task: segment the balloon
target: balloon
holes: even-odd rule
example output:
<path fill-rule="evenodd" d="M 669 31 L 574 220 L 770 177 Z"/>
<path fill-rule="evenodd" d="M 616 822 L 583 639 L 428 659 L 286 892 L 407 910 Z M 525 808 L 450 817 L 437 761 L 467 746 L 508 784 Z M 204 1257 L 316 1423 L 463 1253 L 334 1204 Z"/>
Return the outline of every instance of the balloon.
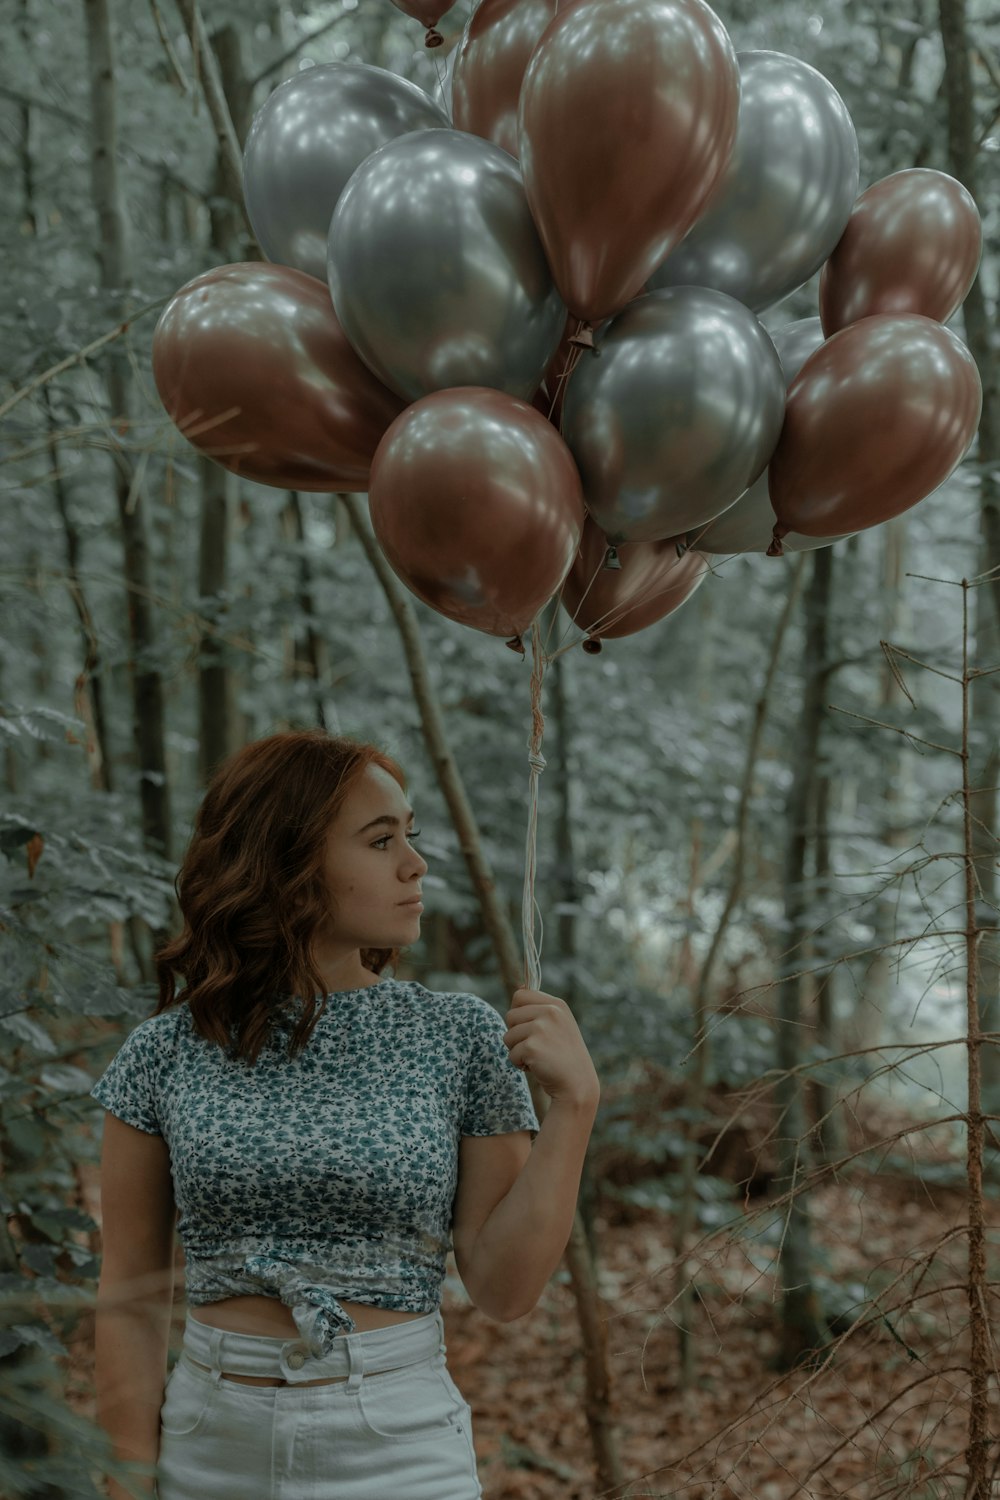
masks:
<path fill-rule="evenodd" d="M 561 602 L 567 613 L 593 639 L 619 637 L 633 634 L 676 610 L 698 587 L 709 570 L 708 561 L 698 552 L 690 549 L 678 557 L 678 543 L 684 542 L 681 537 L 623 545 L 618 552 L 621 569 L 608 569 L 601 566 L 609 543 L 590 516 L 586 518 L 580 548 L 561 591 Z"/>
<path fill-rule="evenodd" d="M 695 528 L 686 534 L 687 545 L 708 554 L 732 554 L 742 552 L 766 552 L 771 541 L 775 517 L 768 493 L 768 471 L 766 470 L 736 502 L 705 528 Z M 770 334 L 780 358 L 786 389 L 805 362 L 824 342 L 819 317 L 814 317 L 790 323 Z M 845 536 L 807 537 L 791 531 L 782 539 L 785 550 L 796 552 L 831 545 Z"/>
<path fill-rule="evenodd" d="M 850 216 L 859 180 L 859 147 L 851 118 L 838 92 L 818 70 L 793 57 L 769 50 L 738 53 L 741 87 L 738 133 L 731 160 L 703 215 L 680 244 L 650 278 L 651 287 L 691 284 L 714 287 L 731 295 L 755 310 L 763 310 L 809 280 L 834 249 Z"/>
<path fill-rule="evenodd" d="M 310 67 L 277 87 L 255 114 L 247 137 L 243 165 L 243 183 L 246 208 L 255 236 L 268 259 L 295 267 L 325 282 L 327 238 L 331 216 L 342 190 L 358 165 L 380 146 L 405 132 L 448 125 L 447 114 L 413 83 L 383 69 L 362 64 L 334 63 Z"/>
<path fill-rule="evenodd" d="M 528 64 L 519 99 L 518 148 L 528 200 L 560 293 L 571 312 L 592 323 L 623 308 L 697 219 L 726 167 L 735 141 L 739 103 L 739 71 L 729 35 L 704 0 L 576 0 L 559 11 L 543 34 Z"/>
<path fill-rule="evenodd" d="M 902 513 L 937 488 L 957 466 L 977 431 L 983 392 L 976 364 L 965 345 L 942 324 L 919 315 L 872 315 L 836 333 L 807 360 L 787 391 L 785 423 L 769 467 L 769 495 L 778 518 L 776 538 L 789 528 L 814 537 L 864 529 Z"/>
<path fill-rule="evenodd" d="M 435 27 L 437 22 L 449 11 L 455 0 L 392 0 L 393 4 L 405 14 L 419 21 L 429 29 Z"/>
<path fill-rule="evenodd" d="M 442 390 L 416 401 L 395 420 L 378 447 L 372 465 L 369 499 L 373 528 L 391 566 L 410 590 L 446 617 L 489 634 L 508 637 L 522 634 L 562 583 L 577 551 L 585 515 L 578 474 L 568 450 L 556 430 L 527 403 L 487 387 Z"/>
<path fill-rule="evenodd" d="M 226 468 L 258 483 L 306 491 L 366 491 L 371 459 L 382 435 L 404 404 L 376 380 L 353 350 L 335 318 L 326 284 L 288 267 L 256 262 L 220 266 L 192 280 L 175 294 L 160 317 L 152 339 L 153 376 L 165 410 L 191 443 Z"/>
<path fill-rule="evenodd" d="M 843 235 L 826 264 L 820 280 L 820 313 L 827 336 L 873 314 L 919 314 L 945 323 L 961 305 L 976 276 L 982 250 L 982 225 L 974 198 L 959 181 L 944 173 L 920 167 L 898 171 L 872 185 L 858 198 Z"/>
<path fill-rule="evenodd" d="M 555 14 L 559 0 L 482 0 L 468 22 L 457 50 L 453 78 L 453 119 L 457 127 L 492 141 L 511 154 L 517 156 L 517 122 L 519 95 L 527 62 L 542 34 Z"/>
<path fill-rule="evenodd" d="M 594 338 L 598 354 L 586 351 L 568 381 L 562 415 L 562 433 L 580 469 L 588 509 L 610 542 L 662 540 L 709 521 L 730 506 L 765 467 L 779 437 L 784 407 L 784 385 L 779 358 L 765 330 L 746 307 L 724 293 L 697 286 L 654 291 L 635 300 Z"/>
<path fill-rule="evenodd" d="M 516 162 L 491 142 L 451 129 L 421 131 L 388 143 L 360 165 L 344 191 L 331 221 L 328 257 L 329 284 L 337 314 L 354 347 L 383 383 L 412 400 L 444 387 L 488 385 L 527 399 L 538 389 L 546 364 L 558 344 L 566 317 L 529 212 Z"/>

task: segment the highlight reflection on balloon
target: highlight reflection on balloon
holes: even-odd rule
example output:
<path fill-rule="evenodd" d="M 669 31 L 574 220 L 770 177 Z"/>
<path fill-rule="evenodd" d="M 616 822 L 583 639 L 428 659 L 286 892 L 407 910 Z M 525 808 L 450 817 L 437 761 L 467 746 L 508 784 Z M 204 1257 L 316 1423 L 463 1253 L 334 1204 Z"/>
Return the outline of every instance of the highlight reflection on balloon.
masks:
<path fill-rule="evenodd" d="M 519 97 L 518 148 L 528 199 L 557 285 L 570 312 L 592 323 L 621 310 L 694 223 L 727 165 L 735 140 L 739 101 L 739 71 L 728 33 L 704 0 L 572 0 L 549 23 L 529 61 Z"/>
<path fill-rule="evenodd" d="M 982 225 L 974 198 L 957 179 L 934 169 L 914 168 L 898 171 L 872 185 L 858 198 L 843 235 L 824 268 L 820 282 L 820 313 L 827 336 L 869 315 L 915 313 L 946 323 L 962 303 L 976 276 L 982 250 Z"/>
<path fill-rule="evenodd" d="M 590 516 L 586 517 L 580 549 L 562 587 L 560 603 L 578 627 L 588 632 L 591 639 L 624 637 L 645 628 L 675 611 L 690 597 L 709 571 L 708 561 L 694 549 L 677 555 L 682 536 L 656 541 L 627 543 L 617 549 L 620 569 L 609 569 L 601 566 L 607 551 L 607 539 Z"/>
<path fill-rule="evenodd" d="M 784 383 L 779 358 L 765 330 L 747 307 L 721 292 L 696 286 L 660 290 L 638 298 L 594 337 L 599 356 L 586 351 L 567 382 L 561 429 L 580 471 L 588 509 L 610 542 L 655 540 L 675 536 L 722 513 L 763 471 L 778 439 L 784 410 Z"/>
<path fill-rule="evenodd" d="M 225 468 L 259 483 L 306 491 L 366 491 L 371 459 L 383 433 L 403 406 L 398 397 L 381 385 L 358 357 L 337 322 L 326 284 L 286 266 L 254 262 L 220 266 L 192 280 L 175 294 L 161 316 L 153 336 L 152 365 L 155 382 L 166 411 L 190 442 Z"/>
<path fill-rule="evenodd" d="M 528 208 L 516 161 L 497 146 L 460 130 L 426 130 L 389 142 L 360 166 L 341 196 L 329 228 L 328 275 L 333 302 L 345 331 L 360 355 L 385 384 L 411 400 L 442 388 L 469 385 L 491 386 L 527 400 L 536 392 L 548 361 L 559 342 L 565 315 Z"/>
<path fill-rule="evenodd" d="M 741 82 L 739 124 L 732 158 L 705 211 L 681 243 L 649 278 L 651 288 L 688 284 L 719 288 L 758 312 L 781 299 L 813 277 L 837 244 L 850 217 L 859 182 L 859 147 L 851 118 L 839 93 L 819 71 L 800 60 L 772 50 L 738 53 Z"/>
<path fill-rule="evenodd" d="M 579 478 L 570 453 L 554 428 L 528 404 L 490 388 L 460 388 L 438 391 L 410 405 L 387 430 L 372 463 L 369 501 L 374 531 L 392 568 L 412 592 L 436 610 L 461 624 L 504 637 L 523 634 L 566 576 L 578 548 L 585 514 Z"/>
<path fill-rule="evenodd" d="M 556 13 L 558 0 L 481 0 L 469 20 L 457 49 L 453 78 L 453 117 L 456 127 L 491 140 L 516 158 L 518 153 L 517 120 L 520 91 L 527 63 L 541 36 Z"/>
<path fill-rule="evenodd" d="M 871 315 L 834 334 L 805 363 L 787 393 L 785 424 L 769 467 L 769 493 L 778 519 L 777 536 L 787 529 L 820 536 L 864 529 L 901 513 L 935 490 L 957 466 L 975 436 L 982 405 L 982 387 L 976 365 L 964 343 L 940 323 L 919 315 Z"/>
<path fill-rule="evenodd" d="M 687 533 L 687 545 L 709 554 L 732 554 L 744 552 L 766 552 L 771 542 L 775 516 L 768 493 L 768 469 L 762 474 L 736 502 L 706 527 L 696 528 Z M 824 342 L 820 318 L 813 317 L 790 323 L 770 334 L 781 363 L 786 389 L 807 360 Z M 791 531 L 782 538 L 784 550 L 795 552 L 831 545 L 845 536 L 809 537 Z"/>
<path fill-rule="evenodd" d="M 445 112 L 416 85 L 384 69 L 362 64 L 330 63 L 309 68 L 280 84 L 256 112 L 247 137 L 242 165 L 245 205 L 256 237 L 267 259 L 295 267 L 325 282 L 327 239 L 331 216 L 343 189 L 353 172 L 374 150 L 406 132 L 449 125 Z"/>

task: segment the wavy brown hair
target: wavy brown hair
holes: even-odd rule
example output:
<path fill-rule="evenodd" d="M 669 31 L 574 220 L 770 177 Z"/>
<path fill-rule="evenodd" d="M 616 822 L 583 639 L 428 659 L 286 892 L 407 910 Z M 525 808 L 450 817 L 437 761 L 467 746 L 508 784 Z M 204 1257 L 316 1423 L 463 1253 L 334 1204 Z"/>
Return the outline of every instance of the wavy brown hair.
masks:
<path fill-rule="evenodd" d="M 193 835 L 173 885 L 184 920 L 183 931 L 154 954 L 160 994 L 154 1015 L 187 1001 L 198 1034 L 255 1064 L 287 999 L 302 996 L 304 1009 L 289 1042 L 293 1058 L 306 1044 L 322 1009 L 315 1001 L 326 989 L 311 954 L 311 938 L 332 909 L 323 871 L 326 836 L 333 819 L 368 766 L 381 765 L 407 790 L 401 766 L 376 745 L 318 730 L 282 732 L 250 743 L 226 759 L 214 772 L 197 813 Z M 376 973 L 397 962 L 399 949 L 361 949 L 361 963 Z M 184 994 L 174 993 L 178 976 L 185 980 Z"/>

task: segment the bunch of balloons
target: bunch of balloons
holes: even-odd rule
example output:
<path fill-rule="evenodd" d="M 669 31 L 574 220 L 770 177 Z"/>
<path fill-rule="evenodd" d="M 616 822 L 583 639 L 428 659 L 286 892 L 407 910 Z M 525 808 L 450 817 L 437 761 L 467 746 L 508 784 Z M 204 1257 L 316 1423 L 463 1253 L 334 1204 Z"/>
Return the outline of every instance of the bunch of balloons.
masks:
<path fill-rule="evenodd" d="M 974 200 L 956 179 L 928 168 L 898 171 L 860 194 L 858 141 L 843 99 L 814 67 L 776 51 L 735 52 L 723 24 L 700 0 L 481 0 L 454 52 L 450 111 L 403 78 L 363 63 L 313 66 L 277 87 L 256 114 L 245 147 L 246 212 L 267 261 L 217 267 L 180 289 L 154 333 L 153 371 L 166 411 L 189 440 L 224 466 L 261 483 L 305 490 L 367 491 L 374 530 L 393 569 L 415 594 L 445 615 L 515 644 L 555 593 L 592 640 L 636 631 L 676 609 L 705 578 L 708 554 L 818 547 L 899 514 L 938 487 L 966 453 L 980 420 L 981 381 L 965 345 L 944 326 L 967 294 L 979 265 L 983 233 Z M 818 315 L 768 333 L 758 317 L 822 269 Z M 431 29 L 447 7 L 438 0 L 394 0 Z"/>

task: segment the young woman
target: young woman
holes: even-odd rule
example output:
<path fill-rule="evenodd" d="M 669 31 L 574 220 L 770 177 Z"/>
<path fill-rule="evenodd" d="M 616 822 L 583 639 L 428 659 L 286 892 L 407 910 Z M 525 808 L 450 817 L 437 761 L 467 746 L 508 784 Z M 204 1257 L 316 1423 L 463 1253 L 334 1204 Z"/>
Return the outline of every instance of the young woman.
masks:
<path fill-rule="evenodd" d="M 506 1022 L 486 1000 L 381 976 L 419 932 L 424 861 L 399 765 L 374 745 L 310 730 L 275 735 L 246 746 L 219 767 L 206 793 L 176 886 L 184 930 L 156 955 L 161 994 L 155 1012 L 132 1030 L 90 1093 L 107 1109 L 102 1150 L 102 1264 L 96 1320 L 98 1414 L 117 1456 L 156 1467 L 143 1492 L 174 1500 L 473 1500 L 480 1496 L 469 1406 L 448 1371 L 440 1298 L 449 1248 L 472 1300 L 488 1315 L 505 1322 L 529 1312 L 565 1250 L 600 1089 L 593 1063 L 566 1002 L 536 990 L 518 990 Z M 180 1356 L 165 1382 L 173 1285 L 175 1220 L 184 1251 L 187 1314 Z M 553 1101 L 540 1128 L 523 1070 L 528 1065 Z M 111 1500 L 129 1492 L 110 1480 Z"/>

